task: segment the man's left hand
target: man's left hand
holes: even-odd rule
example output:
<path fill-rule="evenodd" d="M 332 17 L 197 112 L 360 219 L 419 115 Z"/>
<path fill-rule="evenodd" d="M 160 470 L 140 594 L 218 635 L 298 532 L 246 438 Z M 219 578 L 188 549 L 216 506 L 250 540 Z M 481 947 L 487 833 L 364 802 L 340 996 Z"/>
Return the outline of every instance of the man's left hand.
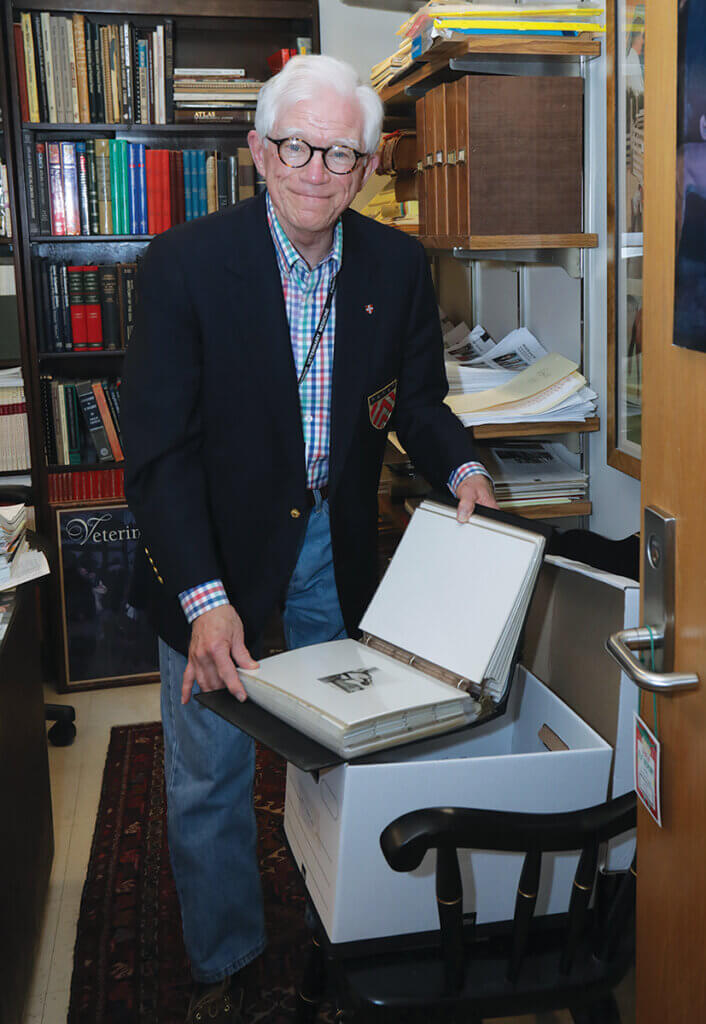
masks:
<path fill-rule="evenodd" d="M 457 488 L 458 505 L 456 518 L 458 522 L 463 523 L 468 521 L 477 504 L 497 509 L 498 505 L 495 499 L 492 485 L 488 478 L 481 473 L 475 473 L 465 478 Z"/>

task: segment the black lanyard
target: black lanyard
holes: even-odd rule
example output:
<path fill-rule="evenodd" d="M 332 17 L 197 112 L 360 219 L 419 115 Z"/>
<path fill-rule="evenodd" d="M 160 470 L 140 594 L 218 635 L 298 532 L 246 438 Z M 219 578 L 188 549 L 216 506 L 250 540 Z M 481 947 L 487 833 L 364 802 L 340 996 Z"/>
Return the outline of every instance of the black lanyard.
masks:
<path fill-rule="evenodd" d="M 326 326 L 329 316 L 338 276 L 338 272 L 334 275 L 329 287 L 327 297 L 303 367 L 297 381 L 298 388 L 299 387 L 309 371 L 313 362 Z"/>

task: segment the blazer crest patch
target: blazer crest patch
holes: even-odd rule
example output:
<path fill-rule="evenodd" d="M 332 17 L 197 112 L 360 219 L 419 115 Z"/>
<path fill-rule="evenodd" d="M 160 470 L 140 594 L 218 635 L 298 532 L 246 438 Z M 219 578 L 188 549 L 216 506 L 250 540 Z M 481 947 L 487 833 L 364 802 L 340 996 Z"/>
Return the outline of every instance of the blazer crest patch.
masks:
<path fill-rule="evenodd" d="M 376 429 L 381 430 L 385 428 L 391 416 L 395 406 L 397 387 L 398 383 L 396 379 L 367 398 L 368 404 L 370 423 Z"/>

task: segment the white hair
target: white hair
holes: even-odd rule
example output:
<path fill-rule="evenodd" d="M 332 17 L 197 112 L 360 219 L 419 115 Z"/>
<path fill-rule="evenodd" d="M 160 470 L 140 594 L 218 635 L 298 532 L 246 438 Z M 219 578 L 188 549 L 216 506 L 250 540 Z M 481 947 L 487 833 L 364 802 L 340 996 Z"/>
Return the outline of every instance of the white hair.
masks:
<path fill-rule="evenodd" d="M 336 58 L 324 55 L 297 55 L 289 60 L 281 71 L 266 82 L 259 92 L 255 120 L 255 129 L 263 141 L 271 134 L 278 115 L 287 107 L 304 100 L 310 100 L 323 88 L 333 89 L 344 97 L 357 99 L 363 116 L 363 136 L 361 143 L 365 152 L 372 155 L 377 148 L 382 130 L 383 106 L 378 94 L 368 84 L 362 84 L 356 71 L 351 65 Z"/>

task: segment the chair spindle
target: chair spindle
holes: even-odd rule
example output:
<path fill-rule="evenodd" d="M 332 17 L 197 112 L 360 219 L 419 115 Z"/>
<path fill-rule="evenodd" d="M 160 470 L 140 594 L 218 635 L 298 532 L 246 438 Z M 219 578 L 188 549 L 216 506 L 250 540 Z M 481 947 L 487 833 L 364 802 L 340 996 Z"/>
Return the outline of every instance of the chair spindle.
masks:
<path fill-rule="evenodd" d="M 529 850 L 525 857 L 516 897 L 512 943 L 512 948 L 508 965 L 507 978 L 512 982 L 516 981 L 526 952 L 529 930 L 536 903 L 540 876 L 542 855 L 540 850 Z"/>
<path fill-rule="evenodd" d="M 587 912 L 592 893 L 597 865 L 598 849 L 598 844 L 593 842 L 582 850 L 578 866 L 575 874 L 569 908 L 567 940 L 560 960 L 560 970 L 562 974 L 568 974 L 571 969 L 576 951 L 583 932 Z"/>
<path fill-rule="evenodd" d="M 446 990 L 457 992 L 463 987 L 464 977 L 463 922 L 463 896 L 461 879 L 456 848 L 443 846 L 437 850 L 436 891 Z"/>

